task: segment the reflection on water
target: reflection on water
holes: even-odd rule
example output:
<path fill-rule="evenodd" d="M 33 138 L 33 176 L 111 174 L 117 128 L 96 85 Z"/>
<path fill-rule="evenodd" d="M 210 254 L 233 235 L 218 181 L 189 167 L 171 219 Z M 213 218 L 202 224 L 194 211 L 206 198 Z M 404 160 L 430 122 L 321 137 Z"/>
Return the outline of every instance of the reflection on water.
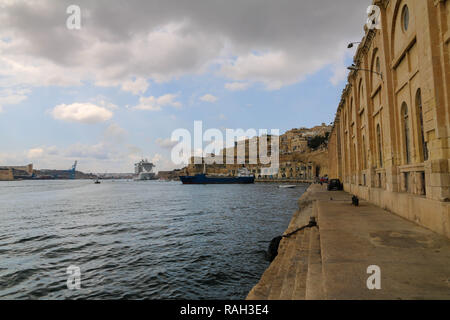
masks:
<path fill-rule="evenodd" d="M 54 299 L 77 298 L 117 299 L 121 298 L 142 299 L 243 299 L 267 267 L 263 254 L 270 240 L 284 231 L 297 205 L 297 200 L 306 188 L 306 184 L 293 189 L 281 189 L 275 184 L 237 185 L 182 185 L 178 182 L 160 182 L 104 181 L 99 186 L 90 181 L 74 180 L 70 181 L 32 181 L 0 182 L 0 298 L 47 298 Z M 79 266 L 81 270 L 81 290 L 68 290 L 66 268 L 71 265 Z"/>

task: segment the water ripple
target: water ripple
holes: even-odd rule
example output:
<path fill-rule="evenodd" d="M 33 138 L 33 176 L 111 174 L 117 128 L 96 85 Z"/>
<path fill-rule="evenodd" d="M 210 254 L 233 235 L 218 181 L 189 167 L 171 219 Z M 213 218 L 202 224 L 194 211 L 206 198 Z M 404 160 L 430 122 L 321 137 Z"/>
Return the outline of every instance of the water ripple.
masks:
<path fill-rule="evenodd" d="M 275 185 L 258 184 L 245 186 L 184 186 L 179 183 L 141 183 L 118 181 L 95 185 L 88 181 L 38 181 L 0 182 L 0 295 L 0 299 L 243 299 L 267 267 L 264 254 L 270 240 L 284 231 L 296 207 L 296 201 L 307 186 L 301 186 L 295 189 L 280 189 Z M 79 266 L 81 271 L 81 290 L 67 290 L 67 270 L 69 265 Z"/>

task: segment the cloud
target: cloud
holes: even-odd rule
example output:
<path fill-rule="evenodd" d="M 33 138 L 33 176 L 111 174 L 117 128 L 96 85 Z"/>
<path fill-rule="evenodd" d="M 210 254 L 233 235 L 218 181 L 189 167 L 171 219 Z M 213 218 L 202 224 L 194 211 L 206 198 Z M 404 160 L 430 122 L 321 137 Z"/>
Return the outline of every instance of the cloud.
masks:
<path fill-rule="evenodd" d="M 32 148 L 34 149 L 30 149 L 27 154 L 28 158 L 32 159 L 36 158 L 39 158 L 43 156 L 44 154 L 44 149 L 42 148 Z"/>
<path fill-rule="evenodd" d="M 18 104 L 23 101 L 27 99 L 27 94 L 31 91 L 26 89 L 9 88 L 5 88 L 7 89 L 0 90 L 0 113 L 1 111 L 3 106 L 9 105 L 13 105 Z"/>
<path fill-rule="evenodd" d="M 226 83 L 225 86 L 226 89 L 232 91 L 242 91 L 248 89 L 250 86 L 250 84 L 245 82 L 234 82 L 230 83 Z"/>
<path fill-rule="evenodd" d="M 345 58 L 350 56 L 350 52 L 342 56 L 340 61 L 337 61 L 334 65 L 333 63 L 332 70 L 333 74 L 330 78 L 330 82 L 335 86 L 339 85 L 342 82 L 347 80 L 348 72 L 347 66 L 345 62 Z"/>
<path fill-rule="evenodd" d="M 109 101 L 104 97 L 100 95 L 101 96 L 99 96 L 95 98 L 91 101 L 92 103 L 101 107 L 103 107 L 110 110 L 116 110 L 120 108 L 115 104 Z"/>
<path fill-rule="evenodd" d="M 65 11 L 71 1 L 3 1 L 0 16 L 0 78 L 11 84 L 26 84 L 31 86 L 62 85 L 80 85 L 86 80 L 99 85 L 117 86 L 136 95 L 145 92 L 147 79 L 158 82 L 167 81 L 188 74 L 206 73 L 214 64 L 220 75 L 235 82 L 261 83 L 271 90 L 297 82 L 326 66 L 331 66 L 339 62 L 346 49 L 344 42 L 361 39 L 366 9 L 372 0 L 345 0 L 336 5 L 336 0 L 291 0 L 269 1 L 243 0 L 238 2 L 190 0 L 182 2 L 174 0 L 130 0 L 125 7 L 119 0 L 77 1 L 82 9 L 82 31 L 69 31 L 65 25 Z"/>
<path fill-rule="evenodd" d="M 77 143 L 68 147 L 63 153 L 65 157 L 72 158 L 89 158 L 99 160 L 106 160 L 112 158 L 112 151 L 108 146 L 103 143 L 99 143 L 94 145 L 89 145 Z"/>
<path fill-rule="evenodd" d="M 200 101 L 201 100 L 205 102 L 213 103 L 217 101 L 219 99 L 215 96 L 210 94 L 205 94 L 204 96 L 200 97 Z"/>
<path fill-rule="evenodd" d="M 158 97 L 151 96 L 149 97 L 141 97 L 139 100 L 139 104 L 136 106 L 132 108 L 138 110 L 158 111 L 162 109 L 162 108 L 166 106 L 170 106 L 178 108 L 179 108 L 183 105 L 180 102 L 176 101 L 176 99 L 178 95 L 174 94 L 165 94 L 165 95 Z"/>
<path fill-rule="evenodd" d="M 111 123 L 106 129 L 104 133 L 105 138 L 110 141 L 117 143 L 122 143 L 127 135 L 128 134 L 126 130 L 122 128 L 117 124 L 115 123 Z"/>
<path fill-rule="evenodd" d="M 53 117 L 58 120 L 91 124 L 103 122 L 108 120 L 112 118 L 113 114 L 111 111 L 103 107 L 100 107 L 91 103 L 74 103 L 69 105 L 64 104 L 58 105 L 51 111 Z"/>
<path fill-rule="evenodd" d="M 230 60 L 222 65 L 220 73 L 233 80 L 257 82 L 264 84 L 268 90 L 277 90 L 284 86 L 293 84 L 302 80 L 308 75 L 315 73 L 328 63 L 326 60 L 322 60 L 318 58 L 311 60 L 300 60 L 294 55 L 281 51 L 276 52 L 268 52 L 260 54 L 251 53 L 240 56 L 236 59 Z"/>
<path fill-rule="evenodd" d="M 156 167 L 156 171 L 166 171 L 173 170 L 177 168 L 179 168 L 179 166 L 176 166 L 172 161 L 168 159 L 164 156 L 160 154 L 156 153 L 151 159 L 151 161 Z"/>
<path fill-rule="evenodd" d="M 134 80 L 128 80 L 122 83 L 122 85 L 121 89 L 124 91 L 130 92 L 136 95 L 145 93 L 149 86 L 148 81 L 143 78 L 138 78 Z"/>
<path fill-rule="evenodd" d="M 179 142 L 177 141 L 172 141 L 171 139 L 167 138 L 166 139 L 159 138 L 154 142 L 162 148 L 167 149 L 171 149 Z"/>

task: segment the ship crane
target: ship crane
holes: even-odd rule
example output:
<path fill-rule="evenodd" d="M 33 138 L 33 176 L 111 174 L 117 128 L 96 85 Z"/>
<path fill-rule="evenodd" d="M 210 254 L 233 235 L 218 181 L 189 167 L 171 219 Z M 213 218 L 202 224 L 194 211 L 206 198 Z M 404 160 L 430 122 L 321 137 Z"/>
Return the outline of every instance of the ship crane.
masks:
<path fill-rule="evenodd" d="M 73 165 L 71 169 L 69 171 L 70 175 L 70 179 L 75 179 L 75 175 L 77 163 L 77 160 L 76 160 Z"/>

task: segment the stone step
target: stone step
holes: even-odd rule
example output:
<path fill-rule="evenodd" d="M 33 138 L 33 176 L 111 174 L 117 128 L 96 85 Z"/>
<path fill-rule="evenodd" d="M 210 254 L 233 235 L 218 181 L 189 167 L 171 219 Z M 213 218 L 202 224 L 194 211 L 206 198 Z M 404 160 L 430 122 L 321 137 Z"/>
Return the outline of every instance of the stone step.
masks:
<path fill-rule="evenodd" d="M 298 262 L 302 253 L 300 249 L 304 236 L 304 230 L 292 236 L 293 247 L 289 248 L 290 252 L 288 256 L 288 260 L 287 262 L 288 268 L 286 273 L 285 273 L 281 290 L 279 297 L 280 300 L 289 300 L 292 298 L 292 294 L 294 290 L 296 274 L 296 271 L 298 266 Z"/>
<path fill-rule="evenodd" d="M 273 281 L 277 276 L 279 272 L 279 268 L 282 264 L 282 261 L 284 257 L 284 253 L 286 248 L 286 241 L 283 239 L 280 243 L 278 250 L 278 254 L 265 271 L 261 277 L 260 281 L 255 285 L 249 293 L 246 299 L 249 300 L 268 300 L 269 296 L 272 286 Z"/>
<path fill-rule="evenodd" d="M 300 247 L 300 253 L 299 257 L 297 261 L 297 265 L 294 285 L 294 289 L 291 296 L 291 300 L 304 300 L 306 292 L 306 280 L 308 268 L 309 248 L 310 228 L 304 229 L 304 235 Z"/>
<path fill-rule="evenodd" d="M 246 298 L 246 300 L 267 300 L 270 294 L 271 282 L 273 278 L 278 272 L 278 264 L 275 264 L 272 262 L 263 274 L 260 280 L 252 289 Z"/>
<path fill-rule="evenodd" d="M 308 269 L 306 281 L 306 291 L 305 300 L 324 300 L 325 298 L 323 279 L 322 261 L 320 245 L 320 235 L 319 228 L 313 227 L 310 231 L 310 245 L 309 250 Z"/>
<path fill-rule="evenodd" d="M 280 244 L 280 247 L 282 243 L 283 245 L 279 250 L 278 256 L 280 257 L 280 261 L 278 262 L 279 266 L 277 275 L 272 279 L 272 284 L 269 296 L 269 300 L 279 300 L 280 298 L 281 291 L 286 275 L 288 272 L 292 256 L 295 252 L 296 240 L 296 236 L 292 236 L 288 238 L 283 238 Z"/>

